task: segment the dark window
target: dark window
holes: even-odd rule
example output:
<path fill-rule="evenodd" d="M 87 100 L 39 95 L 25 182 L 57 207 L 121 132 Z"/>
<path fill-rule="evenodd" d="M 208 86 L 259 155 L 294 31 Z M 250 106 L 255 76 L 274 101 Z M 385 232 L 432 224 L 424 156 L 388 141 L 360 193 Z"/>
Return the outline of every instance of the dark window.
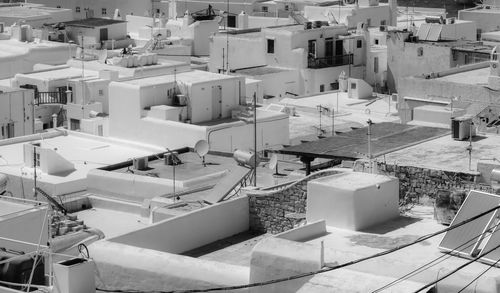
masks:
<path fill-rule="evenodd" d="M 58 4 L 57 8 L 61 8 L 60 4 L 59 6 Z"/>
<path fill-rule="evenodd" d="M 285 11 L 288 11 L 289 10 L 289 6 L 287 5 L 285 5 L 284 8 Z"/>
<path fill-rule="evenodd" d="M 70 130 L 80 130 L 80 120 L 74 119 L 70 119 Z"/>
<path fill-rule="evenodd" d="M 274 40 L 272 39 L 267 39 L 267 53 L 272 54 L 274 54 Z"/>
<path fill-rule="evenodd" d="M 420 46 L 417 50 L 417 56 L 423 56 L 423 48 L 421 47 Z"/>
<path fill-rule="evenodd" d="M 102 8 L 102 15 L 107 15 L 107 9 L 106 8 Z"/>
<path fill-rule="evenodd" d="M 378 73 L 379 69 L 379 59 L 378 57 L 374 57 L 374 73 Z"/>
<path fill-rule="evenodd" d="M 311 58 L 316 58 L 316 40 L 309 40 L 308 43 L 308 57 Z"/>
<path fill-rule="evenodd" d="M 379 45 L 379 39 L 374 39 L 374 43 L 375 45 Z"/>
<path fill-rule="evenodd" d="M 328 57 L 333 56 L 333 38 L 329 38 L 325 39 L 325 57 Z"/>
<path fill-rule="evenodd" d="M 362 40 L 357 40 L 357 48 L 362 48 Z"/>
<path fill-rule="evenodd" d="M 324 84 L 323 84 L 321 85 L 320 86 L 320 92 L 324 92 L 325 88 L 324 90 Z"/>
<path fill-rule="evenodd" d="M 386 20 L 381 20 L 380 25 L 382 26 L 386 25 Z"/>
<path fill-rule="evenodd" d="M 234 27 L 232 28 L 236 27 L 236 16 L 234 15 L 228 15 L 227 22 L 227 26 L 230 27 Z"/>
<path fill-rule="evenodd" d="M 357 84 L 353 82 L 352 84 L 351 82 L 351 89 L 356 89 L 357 85 Z"/>
<path fill-rule="evenodd" d="M 333 83 L 330 83 L 330 90 L 338 90 L 339 88 L 339 83 L 337 82 Z"/>
<path fill-rule="evenodd" d="M 268 12 L 268 7 L 266 6 L 262 6 L 262 12 Z"/>
<path fill-rule="evenodd" d="M 75 9 L 76 13 L 80 13 L 81 11 L 81 9 L 78 5 Z"/>
<path fill-rule="evenodd" d="M 371 18 L 368 18 L 366 21 L 367 26 L 370 27 L 371 25 Z"/>

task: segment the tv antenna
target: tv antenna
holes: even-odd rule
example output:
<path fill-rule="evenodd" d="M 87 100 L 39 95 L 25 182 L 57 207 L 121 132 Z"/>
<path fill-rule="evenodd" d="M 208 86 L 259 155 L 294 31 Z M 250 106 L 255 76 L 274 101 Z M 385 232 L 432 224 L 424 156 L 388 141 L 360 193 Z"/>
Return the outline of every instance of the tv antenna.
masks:
<path fill-rule="evenodd" d="M 194 148 L 195 152 L 202 158 L 202 163 L 204 167 L 206 167 L 205 158 L 209 151 L 209 145 L 207 141 L 205 140 L 200 140 L 195 144 Z"/>

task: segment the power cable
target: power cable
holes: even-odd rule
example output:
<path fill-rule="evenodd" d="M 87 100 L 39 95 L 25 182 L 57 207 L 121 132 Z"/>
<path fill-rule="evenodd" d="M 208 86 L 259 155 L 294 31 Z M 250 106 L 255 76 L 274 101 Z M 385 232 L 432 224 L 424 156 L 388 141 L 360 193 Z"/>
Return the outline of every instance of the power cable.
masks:
<path fill-rule="evenodd" d="M 287 277 L 242 285 L 220 287 L 216 287 L 204 289 L 172 290 L 174 291 L 136 291 L 114 290 L 99 288 L 97 290 L 105 292 L 114 292 L 129 293 L 146 292 L 169 293 L 191 293 L 204 292 L 221 291 L 242 289 L 254 287 L 258 287 L 298 279 L 336 270 L 366 261 L 375 258 L 381 257 L 419 243 L 436 236 L 447 232 L 469 223 L 490 213 L 499 209 L 500 205 L 499 205 L 468 219 L 433 233 L 422 236 L 413 241 L 373 255 L 361 258 L 338 265 L 324 268 L 316 271 L 303 273 Z M 433 283 L 430 284 L 422 288 L 418 292 L 432 285 Z"/>
<path fill-rule="evenodd" d="M 492 264 L 485 270 L 472 280 L 465 286 L 459 291 L 457 293 L 463 292 L 464 290 L 477 280 L 483 275 L 487 272 L 492 268 L 496 266 L 500 261 L 500 257 L 496 262 Z"/>
<path fill-rule="evenodd" d="M 419 289 L 415 291 L 414 292 L 414 293 L 418 293 L 432 286 L 454 274 L 460 270 L 473 263 L 497 249 L 500 248 L 500 244 L 489 250 L 484 253 L 477 255 L 476 257 L 460 266 L 448 273 L 439 278 L 432 282 L 425 285 Z"/>
<path fill-rule="evenodd" d="M 434 259 L 415 269 L 401 277 L 371 292 L 372 293 L 377 293 L 389 288 L 399 283 L 428 269 L 444 261 L 452 256 L 459 249 L 464 248 L 468 248 L 477 243 L 472 241 L 483 235 L 489 231 L 493 230 L 492 234 L 493 234 L 499 231 L 497 229 L 500 224 L 500 222 L 493 227 L 475 236 L 459 246 L 450 251 L 446 252 L 439 257 Z M 462 247 L 465 245 L 470 242 L 472 242 L 468 246 Z"/>

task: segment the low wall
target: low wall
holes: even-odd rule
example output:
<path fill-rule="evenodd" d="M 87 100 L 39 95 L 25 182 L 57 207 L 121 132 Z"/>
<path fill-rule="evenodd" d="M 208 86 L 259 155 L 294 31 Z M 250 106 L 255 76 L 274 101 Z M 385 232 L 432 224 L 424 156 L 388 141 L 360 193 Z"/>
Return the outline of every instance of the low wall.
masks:
<path fill-rule="evenodd" d="M 283 232 L 292 229 L 305 219 L 307 193 L 307 183 L 312 180 L 322 177 L 341 173 L 342 171 L 338 169 L 330 169 L 314 173 L 300 180 L 285 186 L 281 186 L 271 190 L 263 190 L 247 191 L 247 195 L 249 199 L 250 211 L 250 229 L 255 231 L 264 232 L 275 234 Z M 289 214 L 300 214 L 295 216 Z M 303 217 L 299 216 L 303 213 Z"/>
<path fill-rule="evenodd" d="M 96 285 L 99 289 L 131 291 L 135 290 L 151 292 L 187 289 L 200 289 L 223 286 L 231 286 L 249 283 L 249 268 L 204 260 L 126 245 L 107 241 L 99 241 L 90 245 L 88 249 L 96 265 Z M 246 292 L 240 290 L 228 292 Z"/>
<path fill-rule="evenodd" d="M 213 205 L 182 215 L 156 223 L 143 229 L 137 230 L 111 239 L 108 241 L 149 249 L 172 253 L 182 253 L 248 230 L 249 226 L 249 206 L 247 197 L 238 198 Z"/>
<path fill-rule="evenodd" d="M 468 191 L 472 189 L 490 193 L 494 193 L 493 189 L 488 184 L 474 183 L 475 174 L 471 173 L 452 172 L 411 166 L 404 166 L 377 162 L 377 173 L 393 176 L 399 179 L 399 189 L 400 205 L 407 203 L 416 203 L 432 205 L 435 199 L 437 191 L 441 189 L 447 190 Z M 368 163 L 364 161 L 358 161 L 355 167 L 355 171 L 368 172 Z"/>

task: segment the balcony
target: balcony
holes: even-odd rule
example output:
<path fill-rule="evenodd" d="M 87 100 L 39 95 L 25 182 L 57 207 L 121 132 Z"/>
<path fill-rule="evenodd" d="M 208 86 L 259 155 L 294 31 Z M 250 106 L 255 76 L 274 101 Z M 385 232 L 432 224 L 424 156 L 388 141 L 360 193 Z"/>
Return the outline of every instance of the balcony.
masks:
<path fill-rule="evenodd" d="M 36 92 L 35 95 L 35 105 L 40 106 L 38 105 L 51 104 L 66 104 L 67 102 L 67 94 L 64 92 Z"/>
<path fill-rule="evenodd" d="M 323 68 L 342 66 L 353 64 L 353 54 L 348 54 L 346 55 L 341 55 L 333 56 L 318 58 L 308 58 L 308 68 L 316 69 Z"/>

